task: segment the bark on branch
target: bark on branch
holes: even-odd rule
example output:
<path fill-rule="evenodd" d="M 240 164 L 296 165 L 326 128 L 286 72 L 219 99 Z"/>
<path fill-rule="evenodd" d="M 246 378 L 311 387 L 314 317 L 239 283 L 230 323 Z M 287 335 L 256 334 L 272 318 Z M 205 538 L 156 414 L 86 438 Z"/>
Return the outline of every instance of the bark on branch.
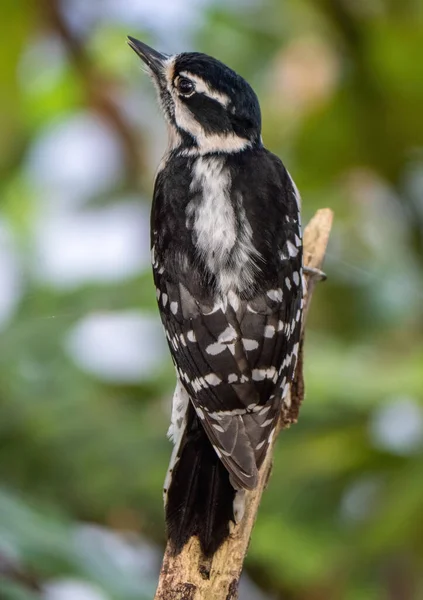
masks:
<path fill-rule="evenodd" d="M 246 494 L 246 510 L 242 521 L 234 527 L 230 536 L 211 559 L 205 559 L 202 555 L 197 538 L 191 538 L 180 554 L 174 557 L 168 546 L 166 549 L 155 600 L 236 600 L 238 596 L 238 585 L 253 526 L 256 518 L 262 494 L 270 475 L 273 455 L 273 447 L 277 436 L 276 434 L 260 472 L 259 484 L 255 490 Z M 328 209 L 320 209 L 304 230 L 304 265 L 312 269 L 321 269 L 325 254 L 333 219 L 333 212 Z M 291 394 L 280 420 L 277 432 L 296 422 L 304 388 L 302 381 L 302 351 L 300 351 L 296 377 L 291 389 Z M 303 329 L 316 282 L 318 277 L 306 273 L 307 285 L 303 324 Z"/>

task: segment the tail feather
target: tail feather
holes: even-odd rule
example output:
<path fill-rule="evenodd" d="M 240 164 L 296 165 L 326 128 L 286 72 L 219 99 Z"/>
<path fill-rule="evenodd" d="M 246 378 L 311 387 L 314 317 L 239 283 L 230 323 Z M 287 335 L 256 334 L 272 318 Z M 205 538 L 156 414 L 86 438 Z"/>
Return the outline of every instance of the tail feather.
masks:
<path fill-rule="evenodd" d="M 233 508 L 236 491 L 230 483 L 228 472 L 219 459 L 204 431 L 192 406 L 189 404 L 185 432 L 182 438 L 172 472 L 169 487 L 167 491 L 166 518 L 168 537 L 175 553 L 179 553 L 192 535 L 198 536 L 203 553 L 207 556 L 211 556 L 229 535 L 229 523 L 234 520 Z"/>

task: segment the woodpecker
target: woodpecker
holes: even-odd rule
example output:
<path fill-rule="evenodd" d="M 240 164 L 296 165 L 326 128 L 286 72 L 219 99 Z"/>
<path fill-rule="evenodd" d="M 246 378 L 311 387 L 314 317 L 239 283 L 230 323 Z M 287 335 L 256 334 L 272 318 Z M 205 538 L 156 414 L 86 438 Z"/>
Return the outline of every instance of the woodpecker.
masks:
<path fill-rule="evenodd" d="M 299 192 L 280 159 L 263 147 L 261 132 L 261 112 L 256 94 L 244 79 L 217 59 L 201 53 L 189 52 L 173 55 L 164 54 L 129 36 L 128 43 L 145 64 L 155 86 L 168 129 L 168 146 L 156 175 L 151 218 L 151 248 L 153 272 L 160 314 L 177 376 L 169 434 L 174 446 L 164 488 L 165 506 L 168 537 L 174 553 L 179 553 L 191 536 L 197 536 L 205 556 L 212 556 L 243 516 L 245 492 L 257 486 L 259 473 L 273 436 L 281 411 L 288 408 L 290 385 L 293 379 L 299 350 L 303 305 L 302 241 Z"/>

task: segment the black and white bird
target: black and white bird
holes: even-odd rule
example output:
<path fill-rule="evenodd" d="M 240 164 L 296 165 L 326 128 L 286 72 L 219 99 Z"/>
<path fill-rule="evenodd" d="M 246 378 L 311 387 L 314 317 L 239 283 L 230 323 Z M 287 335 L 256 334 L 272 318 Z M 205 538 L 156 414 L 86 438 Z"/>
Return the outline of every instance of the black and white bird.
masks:
<path fill-rule="evenodd" d="M 169 144 L 156 176 L 151 221 L 151 246 L 153 270 L 159 309 L 177 375 L 169 434 L 174 446 L 164 490 L 168 536 L 176 554 L 193 535 L 198 536 L 204 555 L 212 555 L 230 533 L 230 523 L 242 519 L 245 491 L 254 489 L 281 411 L 288 408 L 290 383 L 293 379 L 299 350 L 303 303 L 302 241 L 300 218 L 300 198 L 296 187 L 281 161 L 264 147 L 261 136 L 261 112 L 256 94 L 245 80 L 221 62 L 205 54 L 190 52 L 167 56 L 130 36 L 128 43 L 144 62 L 157 89 L 159 101 L 167 123 Z"/>

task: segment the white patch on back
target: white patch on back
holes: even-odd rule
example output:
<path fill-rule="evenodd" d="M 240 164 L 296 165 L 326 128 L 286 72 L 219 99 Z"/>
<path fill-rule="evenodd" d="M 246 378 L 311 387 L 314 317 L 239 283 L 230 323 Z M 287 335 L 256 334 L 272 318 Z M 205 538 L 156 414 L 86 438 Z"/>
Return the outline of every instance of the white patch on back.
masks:
<path fill-rule="evenodd" d="M 210 271 L 216 273 L 216 267 L 221 265 L 228 257 L 236 241 L 235 216 L 229 197 L 231 182 L 228 170 L 224 168 L 223 161 L 217 158 L 200 158 L 195 161 L 193 169 L 193 180 L 190 187 L 192 192 L 201 192 L 202 200 L 197 204 L 194 199 L 187 207 L 188 216 L 194 215 L 194 229 L 196 236 L 196 244 Z"/>
<path fill-rule="evenodd" d="M 255 262 L 259 254 L 252 243 L 252 228 L 246 219 L 242 204 L 238 210 L 238 220 L 242 223 L 238 229 L 234 209 L 230 198 L 231 182 L 229 171 L 225 166 L 225 158 L 217 157 L 200 157 L 194 162 L 192 174 L 193 179 L 190 188 L 195 197 L 188 205 L 186 210 L 188 218 L 193 217 L 193 225 L 196 246 L 207 267 L 216 277 L 222 296 L 227 296 L 231 290 L 242 291 L 252 284 L 257 267 Z M 231 302 L 235 310 L 235 301 Z"/>

